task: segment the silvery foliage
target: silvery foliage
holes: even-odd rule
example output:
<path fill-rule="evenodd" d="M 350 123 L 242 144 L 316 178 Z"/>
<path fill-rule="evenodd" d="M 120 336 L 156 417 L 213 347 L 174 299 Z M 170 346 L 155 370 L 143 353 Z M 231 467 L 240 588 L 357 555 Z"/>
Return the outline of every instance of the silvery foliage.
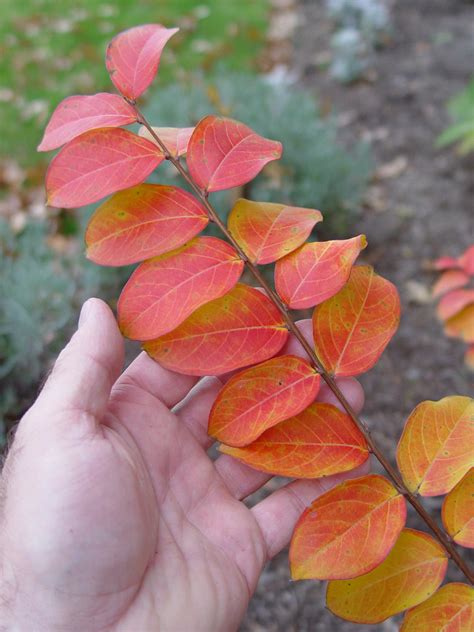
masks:
<path fill-rule="evenodd" d="M 327 0 L 326 4 L 329 16 L 333 19 L 336 25 L 336 31 L 331 41 L 332 57 L 330 72 L 337 79 L 343 82 L 350 82 L 357 78 L 367 69 L 370 64 L 375 48 L 382 43 L 384 35 L 390 30 L 390 17 L 387 5 L 381 0 Z"/>

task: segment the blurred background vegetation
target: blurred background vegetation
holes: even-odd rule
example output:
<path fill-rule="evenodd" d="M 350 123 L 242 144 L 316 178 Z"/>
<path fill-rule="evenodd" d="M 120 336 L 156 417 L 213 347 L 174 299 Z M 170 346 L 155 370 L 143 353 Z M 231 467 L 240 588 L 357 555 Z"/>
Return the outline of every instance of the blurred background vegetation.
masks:
<path fill-rule="evenodd" d="M 203 114 L 215 112 L 242 120 L 265 136 L 282 140 L 285 149 L 283 161 L 269 168 L 243 193 L 256 199 L 280 201 L 324 209 L 328 227 L 344 232 L 348 217 L 356 212 L 372 166 L 367 146 L 357 145 L 350 152 L 338 142 L 334 120 L 322 116 L 315 94 L 291 87 L 266 56 L 269 45 L 270 0 L 241 0 L 237 3 L 208 0 L 202 4 L 189 0 L 157 3 L 153 0 L 102 2 L 98 0 L 63 1 L 49 0 L 3 0 L 0 27 L 0 257 L 1 267 L 0 333 L 0 443 L 4 438 L 4 429 L 16 421 L 35 396 L 40 380 L 73 328 L 81 302 L 93 294 L 114 302 L 131 270 L 102 269 L 84 260 L 82 234 L 93 207 L 75 212 L 44 208 L 43 178 L 49 157 L 35 152 L 45 126 L 55 106 L 69 94 L 85 94 L 112 89 L 103 62 L 106 44 L 118 31 L 141 23 L 156 22 L 181 28 L 165 50 L 157 80 L 145 99 L 145 108 L 153 124 L 172 126 L 195 124 Z M 227 214 L 235 192 L 216 195 L 214 200 L 223 215 Z M 176 176 L 164 166 L 152 177 L 156 181 L 178 183 Z"/>

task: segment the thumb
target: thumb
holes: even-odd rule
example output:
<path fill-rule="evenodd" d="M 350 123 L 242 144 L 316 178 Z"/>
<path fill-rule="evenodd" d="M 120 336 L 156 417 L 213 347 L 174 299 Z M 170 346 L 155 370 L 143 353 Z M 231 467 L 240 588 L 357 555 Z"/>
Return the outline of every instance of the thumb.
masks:
<path fill-rule="evenodd" d="M 78 329 L 67 345 L 60 354 L 48 379 L 36 402 L 27 414 L 25 419 L 34 416 L 36 423 L 47 424 L 49 420 L 61 418 L 61 413 L 71 411 L 87 414 L 80 417 L 93 417 L 99 421 L 105 412 L 111 389 L 122 369 L 124 353 L 122 338 L 111 310 L 104 302 L 98 299 L 89 299 L 82 307 Z"/>

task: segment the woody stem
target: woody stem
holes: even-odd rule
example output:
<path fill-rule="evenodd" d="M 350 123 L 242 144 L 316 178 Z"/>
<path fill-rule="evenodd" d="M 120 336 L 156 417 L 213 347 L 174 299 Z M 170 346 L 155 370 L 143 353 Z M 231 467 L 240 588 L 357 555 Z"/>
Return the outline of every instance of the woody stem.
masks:
<path fill-rule="evenodd" d="M 436 537 L 447 553 L 472 585 L 474 581 L 474 574 L 460 554 L 451 539 L 428 512 L 418 499 L 405 485 L 400 475 L 374 441 L 366 424 L 360 419 L 339 388 L 334 378 L 326 369 L 313 348 L 301 332 L 292 318 L 286 305 L 269 284 L 256 265 L 249 260 L 245 253 L 229 231 L 208 199 L 207 192 L 203 190 L 197 185 L 177 158 L 173 156 L 139 109 L 134 101 L 126 101 L 135 109 L 138 122 L 144 125 L 162 151 L 166 159 L 170 161 L 195 193 L 208 212 L 209 217 L 218 227 L 234 248 L 251 273 L 280 312 L 288 329 L 299 342 L 307 354 L 313 367 L 317 371 L 341 404 L 348 415 L 364 436 L 369 449 L 385 470 L 397 489 L 412 506 Z"/>

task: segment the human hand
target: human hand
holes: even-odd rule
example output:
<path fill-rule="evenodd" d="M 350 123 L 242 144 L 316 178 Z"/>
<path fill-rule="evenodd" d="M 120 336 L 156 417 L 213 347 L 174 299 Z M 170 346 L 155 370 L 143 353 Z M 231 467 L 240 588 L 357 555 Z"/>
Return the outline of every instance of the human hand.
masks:
<path fill-rule="evenodd" d="M 236 630 L 243 616 L 265 562 L 287 545 L 298 516 L 313 499 L 343 479 L 365 473 L 367 468 L 318 480 L 290 482 L 250 509 L 241 501 L 271 478 L 223 454 L 213 463 L 206 453 L 213 441 L 206 435 L 208 412 L 222 384 L 218 378 L 196 378 L 169 372 L 142 353 L 122 375 L 123 342 L 112 313 L 103 302 L 92 298 L 83 309 L 78 330 L 60 356 L 37 401 L 20 422 L 1 480 L 0 555 L 0 630 L 24 632 L 62 631 L 201 632 Z M 353 408 L 360 410 L 364 399 L 360 385 L 351 378 L 338 381 Z M 334 402 L 333 397 L 323 385 L 318 399 Z"/>

